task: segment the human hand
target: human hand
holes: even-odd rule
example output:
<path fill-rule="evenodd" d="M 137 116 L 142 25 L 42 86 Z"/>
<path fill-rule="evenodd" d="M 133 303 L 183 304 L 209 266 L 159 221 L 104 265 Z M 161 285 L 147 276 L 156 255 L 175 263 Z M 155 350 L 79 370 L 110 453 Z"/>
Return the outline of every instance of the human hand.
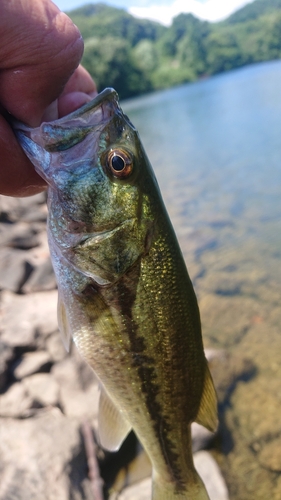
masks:
<path fill-rule="evenodd" d="M 6 118 L 7 112 L 17 119 L 33 127 L 39 126 L 42 121 L 54 120 L 71 112 L 90 100 L 96 93 L 96 87 L 91 77 L 83 67 L 78 65 L 83 53 L 83 41 L 80 33 L 72 21 L 49 0 L 1 0 L 0 5 L 0 176 L 0 193 L 11 196 L 28 196 L 46 189 L 45 183 L 35 171 L 32 165 L 23 152 Z"/>

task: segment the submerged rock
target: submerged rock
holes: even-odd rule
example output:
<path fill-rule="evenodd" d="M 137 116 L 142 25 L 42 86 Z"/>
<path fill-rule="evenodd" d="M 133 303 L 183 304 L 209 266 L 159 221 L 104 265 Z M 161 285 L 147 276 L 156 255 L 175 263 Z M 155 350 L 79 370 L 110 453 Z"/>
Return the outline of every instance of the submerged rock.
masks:
<path fill-rule="evenodd" d="M 274 439 L 274 438 L 264 445 L 261 450 L 258 454 L 258 459 L 262 466 L 274 472 L 281 473 L 281 436 L 279 436 Z"/>

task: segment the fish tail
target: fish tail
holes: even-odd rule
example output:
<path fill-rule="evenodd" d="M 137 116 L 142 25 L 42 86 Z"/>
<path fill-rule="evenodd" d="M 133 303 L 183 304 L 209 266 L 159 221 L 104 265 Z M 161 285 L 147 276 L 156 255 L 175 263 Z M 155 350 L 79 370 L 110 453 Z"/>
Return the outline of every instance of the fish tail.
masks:
<path fill-rule="evenodd" d="M 173 483 L 169 483 L 165 482 L 159 477 L 155 477 L 153 481 L 152 490 L 152 500 L 210 500 L 203 482 L 195 470 L 192 481 L 184 487 L 179 488 L 178 486 Z"/>

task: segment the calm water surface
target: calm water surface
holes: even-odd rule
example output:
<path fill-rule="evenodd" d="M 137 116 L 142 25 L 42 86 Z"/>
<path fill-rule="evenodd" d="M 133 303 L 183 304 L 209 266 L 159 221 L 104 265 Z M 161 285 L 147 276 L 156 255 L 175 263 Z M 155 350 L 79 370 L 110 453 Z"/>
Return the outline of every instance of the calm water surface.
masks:
<path fill-rule="evenodd" d="M 174 189 L 173 196 L 177 199 L 177 189 L 184 185 L 190 195 L 184 199 L 186 222 L 194 228 L 206 224 L 206 216 L 245 218 L 245 230 L 257 230 L 262 238 L 271 239 L 280 249 L 281 199 L 281 62 L 277 61 L 248 67 L 203 81 L 147 96 L 125 103 L 123 107 L 137 128 L 156 173 L 160 186 L 169 209 L 172 209 L 173 199 L 166 191 Z M 268 221 L 276 224 L 270 235 L 267 229 Z"/>
<path fill-rule="evenodd" d="M 198 297 L 201 312 L 205 345 L 226 349 L 234 358 L 234 371 L 250 363 L 255 369 L 251 377 L 242 376 L 228 396 L 220 399 L 221 441 L 217 448 L 219 461 L 228 485 L 231 498 L 236 500 L 281 499 L 281 310 L 280 305 L 281 259 L 281 60 L 252 66 L 205 80 L 122 103 L 123 108 L 137 128 L 157 176 L 163 196 L 175 227 Z"/>

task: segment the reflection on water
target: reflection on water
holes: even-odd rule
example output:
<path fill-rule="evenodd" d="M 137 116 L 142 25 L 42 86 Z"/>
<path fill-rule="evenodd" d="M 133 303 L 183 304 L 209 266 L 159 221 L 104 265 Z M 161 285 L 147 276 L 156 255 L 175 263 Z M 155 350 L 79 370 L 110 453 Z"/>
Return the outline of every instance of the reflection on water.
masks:
<path fill-rule="evenodd" d="M 218 456 L 231 492 L 231 500 L 281 499 L 281 310 L 280 306 L 281 256 L 281 61 L 256 65 L 213 78 L 126 102 L 123 107 L 138 130 L 155 171 L 169 212 L 175 227 L 199 300 L 206 346 L 230 349 L 233 355 L 251 359 L 256 368 L 256 375 L 249 380 L 239 382 L 231 396 L 228 407 L 222 409 L 222 426 L 230 431 L 233 444 L 226 457 Z M 229 448 L 222 442 L 222 449 Z"/>

